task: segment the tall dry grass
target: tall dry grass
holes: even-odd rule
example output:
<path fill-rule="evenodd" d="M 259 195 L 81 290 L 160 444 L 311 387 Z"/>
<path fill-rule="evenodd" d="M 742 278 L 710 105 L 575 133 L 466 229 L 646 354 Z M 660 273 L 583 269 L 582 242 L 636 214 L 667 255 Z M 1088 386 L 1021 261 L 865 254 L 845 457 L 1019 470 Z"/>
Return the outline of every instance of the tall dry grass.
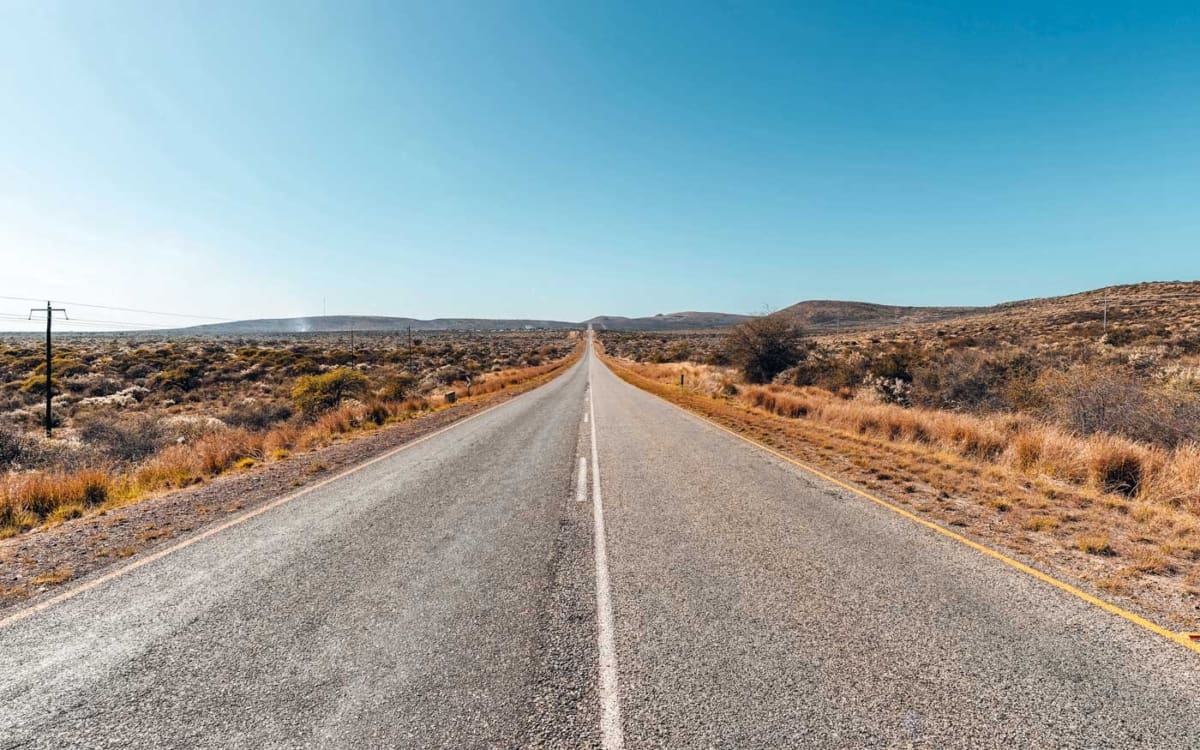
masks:
<path fill-rule="evenodd" d="M 975 461 L 1008 468 L 1031 478 L 1044 477 L 1084 488 L 1154 503 L 1161 503 L 1200 514 L 1200 444 L 1188 443 L 1171 450 L 1108 434 L 1082 436 L 1025 415 L 1005 414 L 981 416 L 922 408 L 909 408 L 859 399 L 843 398 L 821 388 L 775 385 L 742 387 L 736 398 L 746 407 L 790 419 L 807 419 L 844 431 L 879 439 L 920 445 Z M 695 366 L 628 364 L 621 365 L 661 383 L 675 385 L 681 372 L 690 387 L 717 395 L 708 384 L 725 377 L 719 372 L 704 373 Z"/>

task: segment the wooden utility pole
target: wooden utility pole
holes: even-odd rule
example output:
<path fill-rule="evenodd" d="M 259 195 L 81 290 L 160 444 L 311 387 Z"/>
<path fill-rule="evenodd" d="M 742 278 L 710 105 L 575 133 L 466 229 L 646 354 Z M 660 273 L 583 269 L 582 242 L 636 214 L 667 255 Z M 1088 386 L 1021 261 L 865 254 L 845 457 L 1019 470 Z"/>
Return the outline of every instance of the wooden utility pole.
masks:
<path fill-rule="evenodd" d="M 53 308 L 50 301 L 47 301 L 45 309 L 46 318 L 45 363 L 45 428 L 47 437 L 52 437 L 52 321 L 54 312 L 63 312 L 64 318 L 68 319 L 65 308 Z M 31 308 L 29 317 L 31 321 L 35 312 L 39 312 L 41 308 Z"/>

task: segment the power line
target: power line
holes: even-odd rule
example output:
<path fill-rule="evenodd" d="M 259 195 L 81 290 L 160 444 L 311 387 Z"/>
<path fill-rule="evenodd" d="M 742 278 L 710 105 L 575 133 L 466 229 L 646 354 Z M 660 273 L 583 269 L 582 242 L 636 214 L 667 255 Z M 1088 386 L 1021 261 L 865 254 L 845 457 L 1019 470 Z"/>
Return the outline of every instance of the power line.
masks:
<path fill-rule="evenodd" d="M 82 325 L 88 327 L 122 326 L 137 329 L 144 329 L 149 330 L 162 329 L 163 326 L 137 322 L 71 318 L 64 322 L 69 325 Z M 27 317 L 0 313 L 0 320 L 29 323 L 33 323 L 38 321 L 30 321 Z"/>
<path fill-rule="evenodd" d="M 214 316 L 210 316 L 132 308 L 128 308 L 87 303 L 58 300 L 59 304 L 65 304 L 75 306 L 121 312 L 167 316 L 172 317 L 229 322 L 236 319 Z M 31 302 L 45 301 L 41 298 L 31 298 L 0 295 L 0 299 L 16 301 Z"/>

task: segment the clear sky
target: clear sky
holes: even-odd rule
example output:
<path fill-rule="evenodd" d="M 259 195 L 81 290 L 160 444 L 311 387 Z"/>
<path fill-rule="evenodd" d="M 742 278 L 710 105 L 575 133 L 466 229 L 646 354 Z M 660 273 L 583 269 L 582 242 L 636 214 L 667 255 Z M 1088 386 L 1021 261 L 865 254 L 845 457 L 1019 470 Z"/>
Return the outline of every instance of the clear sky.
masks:
<path fill-rule="evenodd" d="M 0 1 L 0 295 L 41 297 L 238 318 L 319 314 L 325 298 L 329 313 L 581 319 L 599 314 L 639 315 L 688 309 L 754 312 L 813 297 L 915 304 L 978 304 L 1076 291 L 1126 281 L 1200 278 L 1200 4 L 1155 2 L 805 2 L 717 4 L 656 2 L 198 3 Z M 26 303 L 0 300 L 2 312 L 22 312 Z M 109 318 L 161 322 L 143 315 L 110 313 Z"/>

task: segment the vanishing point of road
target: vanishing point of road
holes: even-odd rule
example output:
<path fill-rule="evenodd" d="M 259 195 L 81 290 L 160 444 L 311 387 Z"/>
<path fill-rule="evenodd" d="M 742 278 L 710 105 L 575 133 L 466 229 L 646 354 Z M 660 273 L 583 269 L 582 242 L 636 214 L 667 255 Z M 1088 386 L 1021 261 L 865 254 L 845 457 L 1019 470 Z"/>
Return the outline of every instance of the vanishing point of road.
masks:
<path fill-rule="evenodd" d="M 0 748 L 878 748 L 1200 748 L 1200 657 L 1176 644 L 801 470 L 620 381 L 590 352 L 553 382 L 201 539 L 31 613 L 0 621 Z"/>

